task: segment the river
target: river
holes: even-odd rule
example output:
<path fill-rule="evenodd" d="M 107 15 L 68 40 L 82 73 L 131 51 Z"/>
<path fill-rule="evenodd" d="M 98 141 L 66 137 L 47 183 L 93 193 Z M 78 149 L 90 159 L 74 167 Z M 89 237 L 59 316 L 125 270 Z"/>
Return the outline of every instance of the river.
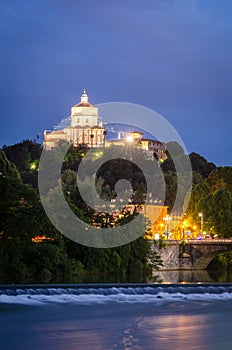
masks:
<path fill-rule="evenodd" d="M 5 285 L 0 287 L 0 320 L 1 350 L 21 349 L 26 350 L 83 350 L 105 350 L 116 349 L 127 350 L 131 349 L 140 350 L 154 350 L 183 349 L 206 350 L 217 349 L 230 350 L 232 346 L 232 336 L 231 332 L 232 318 L 232 284 L 160 284 L 103 284 L 25 285 Z"/>

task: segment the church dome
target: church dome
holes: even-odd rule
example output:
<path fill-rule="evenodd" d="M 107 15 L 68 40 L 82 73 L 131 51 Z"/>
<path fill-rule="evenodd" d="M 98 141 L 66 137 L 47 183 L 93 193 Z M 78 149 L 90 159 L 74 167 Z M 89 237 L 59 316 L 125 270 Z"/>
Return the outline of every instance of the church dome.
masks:
<path fill-rule="evenodd" d="M 93 105 L 92 104 L 88 102 L 88 96 L 85 89 L 84 88 L 81 98 L 81 102 L 80 102 L 73 107 L 93 107 Z"/>

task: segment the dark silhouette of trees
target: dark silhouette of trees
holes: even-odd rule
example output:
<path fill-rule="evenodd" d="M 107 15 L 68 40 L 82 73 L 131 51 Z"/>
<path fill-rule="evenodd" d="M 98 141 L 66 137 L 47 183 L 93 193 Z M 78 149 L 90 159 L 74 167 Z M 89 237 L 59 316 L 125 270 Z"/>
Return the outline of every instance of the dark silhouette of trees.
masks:
<path fill-rule="evenodd" d="M 216 167 L 213 163 L 207 161 L 205 158 L 200 155 L 196 153 L 193 152 L 189 154 L 190 159 L 193 172 L 194 171 L 202 175 L 203 178 L 207 178 L 209 175 Z"/>

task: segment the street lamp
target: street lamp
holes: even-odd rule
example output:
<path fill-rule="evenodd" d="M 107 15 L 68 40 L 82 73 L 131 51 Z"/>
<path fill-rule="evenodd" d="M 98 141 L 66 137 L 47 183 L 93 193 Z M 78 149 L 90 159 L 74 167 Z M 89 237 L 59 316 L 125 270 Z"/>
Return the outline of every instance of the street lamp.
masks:
<path fill-rule="evenodd" d="M 167 236 L 167 240 L 168 239 L 169 225 L 169 223 L 172 219 L 168 213 L 163 219 L 165 221 L 166 225 L 165 232 Z"/>
<path fill-rule="evenodd" d="M 202 234 L 203 232 L 203 213 L 199 213 L 198 215 L 201 219 L 201 229 L 200 230 Z"/>
<path fill-rule="evenodd" d="M 164 223 L 160 223 L 160 234 L 163 234 L 164 230 Z"/>
<path fill-rule="evenodd" d="M 186 225 L 182 224 L 182 240 L 184 240 L 185 232 L 185 226 Z"/>

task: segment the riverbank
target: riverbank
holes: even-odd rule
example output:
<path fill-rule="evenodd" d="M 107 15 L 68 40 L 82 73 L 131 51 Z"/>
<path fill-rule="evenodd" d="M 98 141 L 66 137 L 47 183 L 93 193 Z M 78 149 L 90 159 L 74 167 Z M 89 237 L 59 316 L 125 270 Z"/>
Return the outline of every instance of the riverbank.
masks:
<path fill-rule="evenodd" d="M 115 284 L 122 283 L 192 283 L 232 283 L 232 270 L 222 269 L 218 270 L 209 270 L 211 271 L 203 270 L 154 270 L 152 275 L 147 276 L 140 273 L 126 274 L 105 273 L 85 274 L 81 274 L 74 276 L 60 276 L 47 280 L 41 280 L 37 278 L 26 278 L 22 276 L 13 277 L 11 276 L 0 276 L 0 285 L 5 284 L 36 284 L 40 283 L 44 284 L 48 283 L 53 284 L 70 284 L 107 283 Z"/>

